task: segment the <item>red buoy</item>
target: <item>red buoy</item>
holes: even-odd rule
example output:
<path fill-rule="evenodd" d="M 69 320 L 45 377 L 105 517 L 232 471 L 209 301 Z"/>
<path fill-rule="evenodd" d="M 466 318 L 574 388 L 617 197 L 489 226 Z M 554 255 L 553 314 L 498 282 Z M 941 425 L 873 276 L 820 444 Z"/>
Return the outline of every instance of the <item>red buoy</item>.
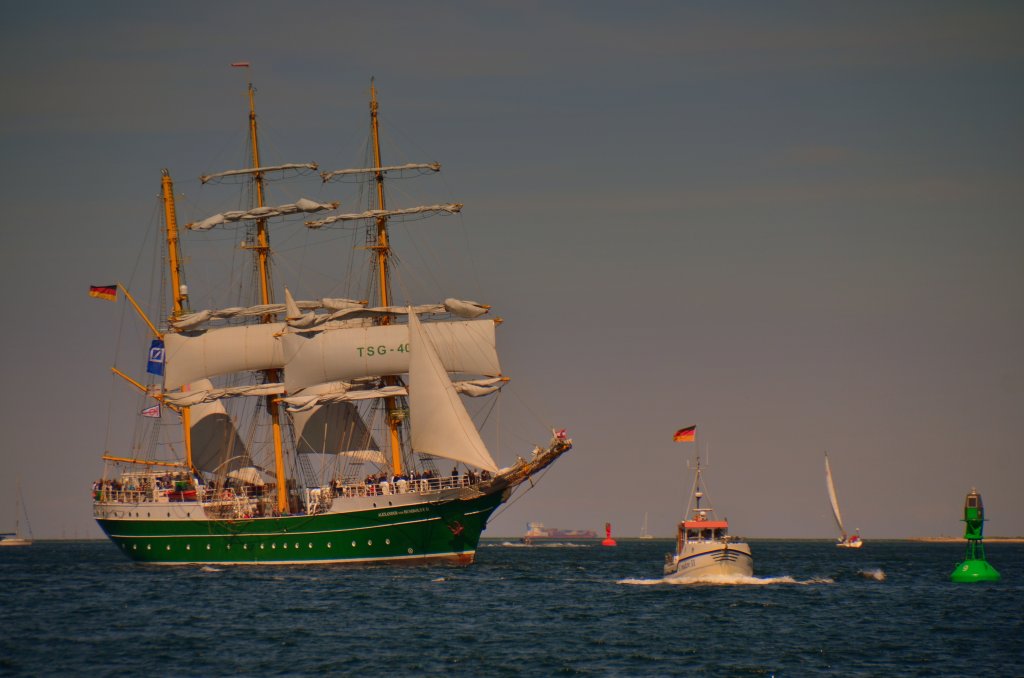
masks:
<path fill-rule="evenodd" d="M 617 542 L 611 537 L 611 527 L 610 523 L 606 523 L 605 527 L 606 533 L 606 538 L 601 542 L 602 546 L 616 546 Z"/>

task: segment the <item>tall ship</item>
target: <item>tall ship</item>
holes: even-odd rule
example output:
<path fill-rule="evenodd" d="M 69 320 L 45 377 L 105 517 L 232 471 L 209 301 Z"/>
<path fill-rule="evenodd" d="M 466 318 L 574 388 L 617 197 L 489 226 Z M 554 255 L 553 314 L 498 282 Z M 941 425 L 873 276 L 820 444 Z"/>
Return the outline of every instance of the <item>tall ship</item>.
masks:
<path fill-rule="evenodd" d="M 377 91 L 370 81 L 370 131 L 362 167 L 321 172 L 316 163 L 265 164 L 260 155 L 254 88 L 249 84 L 246 167 L 203 175 L 201 185 L 237 187 L 237 207 L 179 227 L 173 182 L 167 169 L 162 173 L 158 282 L 147 313 L 125 284 L 91 287 L 92 296 L 115 301 L 122 293 L 140 318 L 129 320 L 139 343 L 131 357 L 144 377 L 113 367 L 138 407 L 128 451 L 106 451 L 103 476 L 93 484 L 93 514 L 100 527 L 123 554 L 136 561 L 159 564 L 472 563 L 488 519 L 526 481 L 573 447 L 564 430 L 539 428 L 540 444 L 510 452 L 513 462 L 500 467 L 483 439 L 481 422 L 494 405 L 467 407 L 467 403 L 492 402 L 507 382 L 496 352 L 496 319 L 486 304 L 454 298 L 425 303 L 414 280 L 395 277 L 399 258 L 392 246 L 392 223 L 461 211 L 462 204 L 450 203 L 395 208 L 389 202 L 391 180 L 439 172 L 439 163 L 383 164 Z M 339 202 L 304 199 L 270 202 L 271 186 L 308 182 L 316 173 L 321 192 L 342 181 L 354 184 L 362 207 L 339 212 Z M 315 257 L 328 252 L 328 276 L 313 275 L 307 268 L 289 269 L 277 289 L 271 231 L 283 235 L 289 249 L 306 240 Z M 204 259 L 190 248 L 214 245 L 230 242 L 229 260 L 219 265 L 224 277 L 197 291 L 186 284 L 186 263 Z M 190 299 L 216 299 L 225 289 L 233 292 L 226 305 L 198 307 Z M 182 257 L 184 235 L 188 235 L 189 259 Z M 352 247 L 336 247 L 348 237 Z"/>

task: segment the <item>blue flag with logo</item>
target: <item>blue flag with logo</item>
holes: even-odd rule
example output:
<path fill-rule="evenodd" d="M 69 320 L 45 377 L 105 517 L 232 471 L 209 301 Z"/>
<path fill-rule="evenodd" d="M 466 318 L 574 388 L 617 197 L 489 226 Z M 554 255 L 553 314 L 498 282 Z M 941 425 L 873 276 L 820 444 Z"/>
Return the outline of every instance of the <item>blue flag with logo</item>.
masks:
<path fill-rule="evenodd" d="M 151 343 L 148 357 L 147 372 L 154 375 L 163 376 L 164 372 L 165 354 L 164 342 L 160 339 L 154 339 Z"/>

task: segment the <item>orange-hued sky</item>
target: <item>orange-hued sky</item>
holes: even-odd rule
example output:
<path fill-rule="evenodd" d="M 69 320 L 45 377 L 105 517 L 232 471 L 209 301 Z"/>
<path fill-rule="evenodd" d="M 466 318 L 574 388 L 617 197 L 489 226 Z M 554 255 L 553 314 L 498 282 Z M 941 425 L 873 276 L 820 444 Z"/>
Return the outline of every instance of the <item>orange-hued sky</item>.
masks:
<path fill-rule="evenodd" d="M 659 2 L 389 3 L 187 1 L 172 4 L 47 2 L 9 4 L 0 27 L 0 278 L 5 294 L 0 421 L 0 532 L 14 528 L 14 486 L 20 478 L 36 538 L 101 536 L 91 517 L 89 486 L 102 472 L 101 453 L 126 454 L 132 415 L 107 405 L 126 387 L 108 369 L 147 334 L 116 305 L 88 297 L 87 287 L 119 281 L 141 289 L 152 284 L 150 247 L 163 167 L 174 177 L 180 223 L 237 207 L 238 193 L 199 184 L 200 174 L 245 166 L 246 82 L 256 85 L 263 164 L 316 161 L 329 170 L 361 163 L 368 130 L 368 80 L 375 75 L 390 163 L 441 161 L 441 176 L 394 184 L 391 206 L 451 200 L 466 203 L 462 215 L 400 224 L 391 237 L 402 264 L 398 301 L 427 304 L 449 296 L 489 303 L 504 321 L 497 332 L 514 435 L 490 442 L 501 466 L 547 440 L 551 427 L 566 428 L 577 447 L 549 470 L 533 490 L 495 516 L 485 536 L 522 535 L 527 521 L 594 530 L 611 521 L 614 536 L 636 536 L 646 512 L 651 533 L 668 536 L 685 505 L 687 453 L 710 451 L 707 479 L 713 504 L 737 534 L 752 537 L 832 537 L 822 454 L 828 450 L 847 524 L 871 538 L 961 534 L 963 496 L 975 486 L 985 498 L 989 535 L 1024 535 L 1024 41 L 1024 4 L 999 2 L 715 3 Z M 338 240 L 295 223 L 271 234 L 278 288 L 287 283 L 298 297 L 342 295 L 322 282 L 344 276 L 350 241 L 323 260 L 301 252 L 311 242 L 321 255 Z M 196 308 L 219 302 L 205 244 L 237 248 L 238 230 L 184 236 L 185 264 Z M 341 199 L 344 187 L 317 181 L 272 184 L 269 203 Z M 672 443 L 675 430 L 695 423 L 698 443 Z"/>

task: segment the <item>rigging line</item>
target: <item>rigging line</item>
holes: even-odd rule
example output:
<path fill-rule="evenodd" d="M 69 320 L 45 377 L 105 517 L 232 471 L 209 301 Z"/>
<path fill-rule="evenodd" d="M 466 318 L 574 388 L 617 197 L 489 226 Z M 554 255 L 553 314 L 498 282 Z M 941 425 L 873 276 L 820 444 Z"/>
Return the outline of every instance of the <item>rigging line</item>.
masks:
<path fill-rule="evenodd" d="M 500 516 L 506 510 L 517 502 L 522 498 L 526 496 L 526 494 L 537 486 L 550 469 L 550 466 L 535 476 L 530 477 L 531 481 L 529 487 L 525 488 L 522 493 L 501 505 L 496 512 L 492 514 L 488 522 Z"/>

